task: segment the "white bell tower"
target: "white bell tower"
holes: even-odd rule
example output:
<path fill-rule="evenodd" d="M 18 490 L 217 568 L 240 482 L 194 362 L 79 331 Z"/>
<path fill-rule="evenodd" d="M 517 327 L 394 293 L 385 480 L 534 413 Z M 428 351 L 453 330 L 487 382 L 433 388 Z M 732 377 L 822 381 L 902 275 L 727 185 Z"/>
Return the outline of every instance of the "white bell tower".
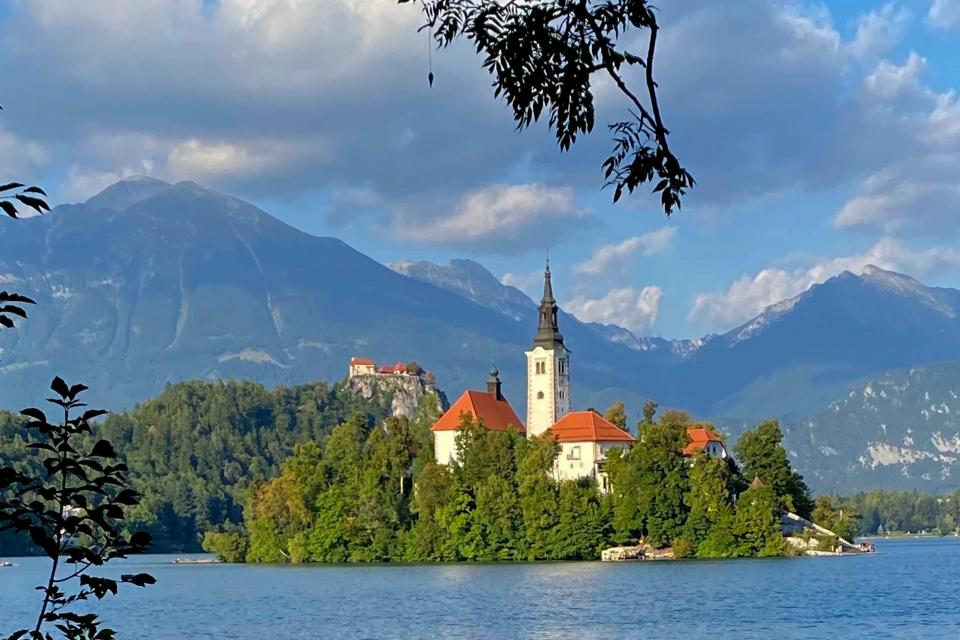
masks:
<path fill-rule="evenodd" d="M 548 263 L 545 271 L 544 290 L 540 305 L 538 330 L 533 342 L 533 348 L 526 352 L 528 381 L 526 433 L 528 438 L 540 436 L 570 410 L 570 352 L 565 346 L 558 328 L 558 308 L 552 292 L 551 275 Z"/>

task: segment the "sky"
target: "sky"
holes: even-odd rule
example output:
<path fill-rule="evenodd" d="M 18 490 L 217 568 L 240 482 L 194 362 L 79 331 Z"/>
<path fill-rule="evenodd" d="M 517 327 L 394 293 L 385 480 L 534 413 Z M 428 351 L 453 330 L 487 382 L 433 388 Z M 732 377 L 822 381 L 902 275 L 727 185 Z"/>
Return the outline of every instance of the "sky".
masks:
<path fill-rule="evenodd" d="M 548 250 L 560 305 L 583 320 L 620 324 L 640 335 L 685 338 L 729 330 L 772 305 L 847 269 L 857 273 L 868 264 L 909 274 L 931 285 L 960 286 L 960 24 L 960 0 L 863 1 L 661 0 L 657 80 L 672 147 L 698 182 L 669 219 L 645 190 L 614 205 L 600 170 L 611 143 L 604 124 L 624 117 L 626 105 L 608 82 L 597 82 L 598 127 L 567 153 L 560 153 L 543 124 L 518 132 L 505 105 L 493 96 L 489 77 L 468 45 L 431 52 L 417 8 L 387 0 L 23 0 L 3 3 L 0 13 L 0 60 L 6 82 L 0 117 L 0 173 L 48 188 L 53 203 L 78 202 L 131 174 L 194 181 L 251 202 L 307 233 L 336 236 L 378 261 L 474 259 L 507 283 L 536 294 Z M 435 84 L 425 81 L 431 58 Z"/>

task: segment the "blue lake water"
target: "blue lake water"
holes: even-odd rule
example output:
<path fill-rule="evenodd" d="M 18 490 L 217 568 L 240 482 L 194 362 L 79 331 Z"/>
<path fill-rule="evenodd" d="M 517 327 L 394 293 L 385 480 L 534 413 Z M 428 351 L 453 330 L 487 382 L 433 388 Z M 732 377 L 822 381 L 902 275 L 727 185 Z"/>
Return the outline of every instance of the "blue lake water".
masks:
<path fill-rule="evenodd" d="M 721 561 L 716 562 L 477 564 L 394 566 L 312 566 L 172 565 L 172 556 L 146 556 L 126 561 L 117 571 L 150 571 L 159 583 L 144 590 L 131 587 L 98 608 L 122 638 L 163 639 L 226 638 L 239 640 L 325 638 L 541 638 L 545 639 L 694 638 L 960 638 L 960 539 L 879 540 L 877 554 L 857 557 Z M 20 558 L 17 567 L 0 569 L 0 637 L 27 623 L 37 595 L 30 588 L 41 581 L 46 567 L 40 558 Z"/>

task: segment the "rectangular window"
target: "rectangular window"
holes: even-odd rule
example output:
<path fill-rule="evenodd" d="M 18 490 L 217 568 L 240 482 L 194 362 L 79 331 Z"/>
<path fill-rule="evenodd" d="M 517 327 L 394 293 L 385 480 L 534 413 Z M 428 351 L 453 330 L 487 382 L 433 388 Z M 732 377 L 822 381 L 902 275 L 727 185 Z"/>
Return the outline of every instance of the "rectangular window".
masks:
<path fill-rule="evenodd" d="M 579 445 L 571 447 L 570 453 L 570 459 L 575 460 L 579 460 L 581 452 Z"/>

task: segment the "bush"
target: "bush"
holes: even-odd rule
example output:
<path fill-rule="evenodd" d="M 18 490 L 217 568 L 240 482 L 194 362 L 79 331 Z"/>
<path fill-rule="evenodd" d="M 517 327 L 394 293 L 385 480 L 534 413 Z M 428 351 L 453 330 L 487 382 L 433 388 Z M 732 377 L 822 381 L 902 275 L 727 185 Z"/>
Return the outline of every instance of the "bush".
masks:
<path fill-rule="evenodd" d="M 672 544 L 672 549 L 675 559 L 681 559 L 693 556 L 694 550 L 692 545 L 686 538 L 680 537 L 674 540 Z"/>
<path fill-rule="evenodd" d="M 833 552 L 835 551 L 838 544 L 838 538 L 831 536 L 826 536 L 819 539 L 818 546 L 818 550 L 822 551 Z"/>
<path fill-rule="evenodd" d="M 205 533 L 202 543 L 202 548 L 207 552 L 216 554 L 219 560 L 226 562 L 244 562 L 246 557 L 247 547 L 247 541 L 246 536 L 238 532 L 221 532 L 209 531 Z"/>

